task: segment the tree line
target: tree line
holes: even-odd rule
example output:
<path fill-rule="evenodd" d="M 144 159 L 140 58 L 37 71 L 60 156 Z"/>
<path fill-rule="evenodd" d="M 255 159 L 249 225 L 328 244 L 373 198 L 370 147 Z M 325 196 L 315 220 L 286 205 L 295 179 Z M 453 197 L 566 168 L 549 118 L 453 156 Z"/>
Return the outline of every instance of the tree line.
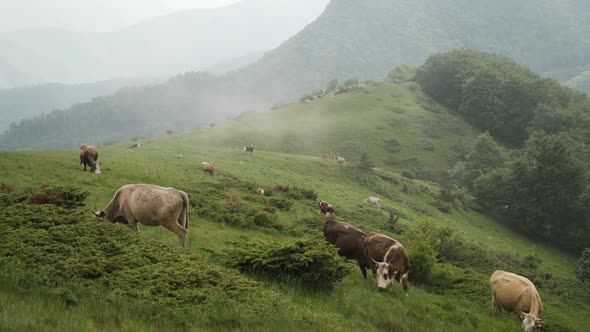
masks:
<path fill-rule="evenodd" d="M 590 246 L 590 160 L 588 156 L 590 145 L 590 99 L 584 94 L 563 86 L 553 80 L 541 77 L 530 70 L 501 55 L 469 50 L 456 50 L 431 56 L 417 70 L 415 79 L 426 93 L 485 132 L 475 140 L 462 159 L 453 166 L 450 172 L 453 185 L 467 189 L 473 196 L 478 206 L 499 217 L 511 226 L 529 235 L 577 252 Z"/>

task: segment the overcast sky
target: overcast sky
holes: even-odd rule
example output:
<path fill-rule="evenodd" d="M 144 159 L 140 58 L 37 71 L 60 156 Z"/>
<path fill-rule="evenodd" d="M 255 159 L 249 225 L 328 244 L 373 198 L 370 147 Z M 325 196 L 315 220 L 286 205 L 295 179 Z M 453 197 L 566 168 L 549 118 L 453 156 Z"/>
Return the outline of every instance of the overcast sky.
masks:
<path fill-rule="evenodd" d="M 20 29 L 53 27 L 100 32 L 109 31 L 139 22 L 145 19 L 184 9 L 222 7 L 240 0 L 0 0 L 0 32 Z"/>

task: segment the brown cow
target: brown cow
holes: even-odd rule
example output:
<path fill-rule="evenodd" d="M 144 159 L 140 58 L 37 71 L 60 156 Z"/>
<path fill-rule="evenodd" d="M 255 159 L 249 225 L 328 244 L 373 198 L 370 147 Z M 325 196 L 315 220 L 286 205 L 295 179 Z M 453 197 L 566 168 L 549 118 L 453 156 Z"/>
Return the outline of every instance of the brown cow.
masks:
<path fill-rule="evenodd" d="M 260 188 L 256 188 L 255 192 L 256 192 L 257 195 L 264 195 L 264 191 L 265 193 L 264 189 Z"/>
<path fill-rule="evenodd" d="M 148 226 L 156 226 L 160 225 L 165 227 L 178 235 L 181 247 L 185 246 L 188 230 L 189 214 L 188 216 L 189 199 L 185 192 L 172 188 L 167 188 L 154 185 L 144 184 L 129 184 L 118 189 L 113 198 L 104 210 L 94 213 L 96 217 L 100 217 L 110 222 L 118 222 L 126 224 L 132 229 L 139 232 L 139 223 Z"/>
<path fill-rule="evenodd" d="M 330 215 L 334 214 L 335 211 L 331 204 L 329 202 L 321 200 L 319 203 L 319 209 L 321 214 Z"/>
<path fill-rule="evenodd" d="M 97 161 L 98 157 L 98 153 L 95 147 L 90 145 L 86 145 L 82 150 L 81 148 L 80 157 L 80 164 L 84 164 L 84 171 L 86 171 L 86 165 L 90 166 L 90 170 L 96 174 L 100 174 L 100 166 Z M 80 147 L 82 148 L 85 144 Z"/>
<path fill-rule="evenodd" d="M 513 273 L 500 270 L 496 270 L 490 277 L 490 283 L 492 294 L 492 308 L 495 313 L 501 313 L 502 309 L 517 312 L 522 322 L 523 329 L 528 332 L 532 331 L 537 327 L 541 327 L 545 324 L 539 317 L 543 309 L 543 305 L 539 295 L 533 283 L 525 277 Z"/>
<path fill-rule="evenodd" d="M 375 233 L 371 233 L 365 239 L 363 244 L 365 257 L 366 261 L 372 262 L 371 267 L 373 275 L 378 285 L 379 289 L 385 289 L 391 284 L 394 279 L 401 284 L 407 296 L 408 292 L 408 285 L 407 281 L 410 268 L 410 262 L 409 257 L 405 249 L 401 243 L 383 234 Z"/>
<path fill-rule="evenodd" d="M 202 169 L 204 173 L 208 173 L 212 176 L 214 176 L 216 173 L 215 169 L 213 165 L 207 162 L 202 162 L 201 165 L 201 169 Z"/>
<path fill-rule="evenodd" d="M 367 235 L 359 229 L 345 222 L 339 222 L 332 220 L 327 220 L 324 226 L 324 236 L 327 241 L 335 246 L 339 249 L 338 254 L 347 258 L 356 260 L 363 276 L 366 280 L 366 268 L 370 266 L 365 258 L 364 251 L 364 241 Z"/>

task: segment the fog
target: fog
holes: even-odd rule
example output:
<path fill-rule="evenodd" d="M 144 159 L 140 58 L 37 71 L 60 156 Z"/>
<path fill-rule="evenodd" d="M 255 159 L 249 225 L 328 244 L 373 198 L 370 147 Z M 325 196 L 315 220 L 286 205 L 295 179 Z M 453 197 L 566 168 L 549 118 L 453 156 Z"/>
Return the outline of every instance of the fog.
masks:
<path fill-rule="evenodd" d="M 240 1 L 238 0 L 54 0 L 50 1 L 44 0 L 0 0 L 0 32 L 4 32 L 25 29 L 56 28 L 95 32 L 107 32 L 137 23 L 143 20 L 177 11 L 190 9 L 222 7 Z"/>

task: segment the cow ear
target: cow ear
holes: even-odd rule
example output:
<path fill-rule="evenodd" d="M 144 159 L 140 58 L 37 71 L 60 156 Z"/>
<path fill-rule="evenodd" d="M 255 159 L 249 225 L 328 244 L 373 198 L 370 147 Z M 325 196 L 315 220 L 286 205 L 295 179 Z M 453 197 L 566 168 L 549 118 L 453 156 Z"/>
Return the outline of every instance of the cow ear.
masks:
<path fill-rule="evenodd" d="M 520 311 L 522 312 L 519 312 L 519 316 L 520 320 L 524 320 L 525 316 L 526 316 L 524 312 Z"/>
<path fill-rule="evenodd" d="M 539 328 L 543 327 L 544 325 L 544 321 L 541 319 L 536 319 L 535 322 L 535 326 Z"/>

